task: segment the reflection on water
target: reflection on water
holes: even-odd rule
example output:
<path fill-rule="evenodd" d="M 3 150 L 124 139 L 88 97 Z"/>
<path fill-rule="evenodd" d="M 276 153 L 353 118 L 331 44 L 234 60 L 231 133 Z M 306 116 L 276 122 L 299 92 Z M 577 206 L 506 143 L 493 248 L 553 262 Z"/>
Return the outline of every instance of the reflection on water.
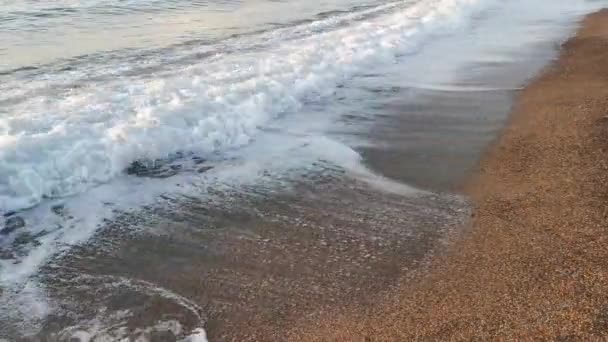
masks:
<path fill-rule="evenodd" d="M 364 2 L 363 0 L 328 0 L 317 2 L 292 0 L 274 1 L 256 0 L 252 1 L 232 0 L 130 0 L 126 1 L 106 0 L 82 0 L 40 1 L 2 0 L 0 6 L 0 71 L 14 69 L 36 64 L 44 64 L 55 60 L 113 50 L 159 48 L 194 39 L 204 41 L 267 28 L 296 20 L 308 18 L 324 11 L 343 10 Z"/>

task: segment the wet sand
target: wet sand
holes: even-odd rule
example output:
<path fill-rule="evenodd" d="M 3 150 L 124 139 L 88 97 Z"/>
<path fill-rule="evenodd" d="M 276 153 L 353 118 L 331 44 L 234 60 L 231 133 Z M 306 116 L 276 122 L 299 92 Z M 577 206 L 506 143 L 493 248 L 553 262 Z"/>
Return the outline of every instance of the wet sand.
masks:
<path fill-rule="evenodd" d="M 312 182 L 300 182 L 282 195 L 267 196 L 267 190 L 252 190 L 245 195 L 242 190 L 232 199 L 230 208 L 203 202 L 180 203 L 177 208 L 156 211 L 128 225 L 157 227 L 158 232 L 126 237 L 122 228 L 127 222 L 118 223 L 114 233 L 111 228 L 93 242 L 44 271 L 51 277 L 45 282 L 53 298 L 78 298 L 77 303 L 68 300 L 63 303 L 63 312 L 49 318 L 40 336 L 57 336 L 62 329 L 98 316 L 98 308 L 107 308 L 108 313 L 131 312 L 126 324 L 134 331 L 155 321 L 177 319 L 187 330 L 203 323 L 211 341 L 243 341 L 284 340 L 284 332 L 305 317 L 319 317 L 337 307 L 345 309 L 354 304 L 370 306 L 380 294 L 391 289 L 403 273 L 419 267 L 433 250 L 443 248 L 443 240 L 452 231 L 461 227 L 468 215 L 467 203 L 461 197 L 428 193 L 386 193 L 359 181 L 353 181 L 329 171 Z M 163 339 L 159 332 L 149 337 Z M 170 298 L 156 289 L 172 293 Z"/>
<path fill-rule="evenodd" d="M 603 340 L 608 337 L 608 248 L 608 199 L 606 189 L 608 182 L 608 42 L 608 11 L 604 10 L 588 17 L 576 36 L 563 45 L 560 58 L 521 92 L 508 124 L 499 140 L 489 148 L 476 173 L 465 187 L 475 203 L 471 224 L 462 236 L 454 240 L 446 252 L 432 261 L 427 271 L 401 281 L 397 290 L 372 307 L 354 307 L 317 320 L 302 320 L 301 325 L 291 332 L 292 341 L 520 340 L 545 340 L 574 341 Z"/>
<path fill-rule="evenodd" d="M 46 320 L 40 338 L 69 336 L 70 331 L 87 328 L 101 319 L 104 326 L 127 326 L 133 338 L 139 337 L 137 331 L 161 321 L 178 320 L 186 331 L 203 325 L 212 341 L 284 341 L 289 330 L 303 320 L 320 318 L 338 309 L 343 312 L 352 306 L 368 308 L 395 289 L 400 278 L 425 265 L 435 252 L 445 249 L 445 241 L 463 227 L 469 216 L 470 205 L 465 198 L 448 192 L 474 164 L 483 149 L 495 134 L 510 108 L 512 92 L 455 92 L 418 89 L 406 102 L 396 101 L 397 93 L 391 92 L 385 102 L 392 106 L 378 106 L 378 117 L 371 134 L 365 136 L 374 143 L 361 150 L 365 163 L 380 177 L 371 181 L 337 167 L 322 163 L 315 169 L 291 178 L 284 175 L 269 184 L 218 190 L 213 199 L 175 199 L 172 204 L 124 215 L 91 241 L 43 270 L 42 280 L 50 297 L 61 309 Z M 423 165 L 412 167 L 413 163 L 395 163 L 395 156 L 423 161 Z M 147 332 L 148 338 L 163 340 L 165 331 Z M 451 145 L 452 159 L 439 149 L 440 144 Z M 407 184 L 434 191 L 411 189 Z M 422 126 L 426 134 L 418 134 Z"/>
<path fill-rule="evenodd" d="M 321 319 L 335 311 L 345 311 L 352 307 L 371 308 L 388 293 L 394 292 L 401 278 L 425 266 L 436 251 L 443 251 L 449 237 L 459 233 L 470 215 L 470 205 L 464 197 L 449 192 L 468 172 L 501 125 L 511 105 L 512 92 L 442 91 L 416 89 L 406 102 L 397 101 L 394 90 L 378 109 L 378 116 L 371 133 L 365 136 L 374 143 L 360 149 L 365 163 L 380 177 L 371 182 L 338 167 L 327 165 L 293 178 L 287 177 L 273 184 L 218 191 L 216 200 L 176 199 L 173 204 L 126 216 L 113 223 L 93 240 L 44 270 L 44 282 L 52 299 L 63 309 L 48 319 L 40 336 L 64 336 L 67 326 L 85 328 L 99 319 L 99 308 L 105 308 L 102 316 L 110 317 L 104 325 L 128 326 L 136 338 L 138 329 L 162 320 L 179 320 L 186 330 L 204 325 L 211 341 L 285 341 L 287 332 L 305 319 Z M 162 341 L 164 331 L 147 334 Z M 113 317 L 127 310 L 131 313 L 125 319 Z M 450 151 L 441 151 L 442 144 L 451 146 Z M 412 189 L 407 184 L 434 191 Z M 414 161 L 397 163 L 402 159 Z"/>

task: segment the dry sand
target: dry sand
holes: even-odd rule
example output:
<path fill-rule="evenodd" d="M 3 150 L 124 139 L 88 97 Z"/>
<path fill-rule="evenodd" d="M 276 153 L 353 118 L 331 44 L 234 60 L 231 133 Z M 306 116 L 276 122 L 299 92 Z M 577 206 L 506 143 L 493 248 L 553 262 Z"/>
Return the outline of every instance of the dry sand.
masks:
<path fill-rule="evenodd" d="M 476 204 L 470 228 L 452 246 L 449 251 L 435 260 L 428 271 L 403 282 L 397 291 L 373 308 L 353 308 L 347 312 L 311 321 L 302 321 L 301 326 L 291 332 L 291 340 L 299 341 L 511 340 L 603 340 L 608 338 L 608 16 L 606 10 L 587 17 L 576 36 L 564 44 L 560 58 L 520 94 L 510 121 L 501 137 L 488 151 L 479 169 L 466 188 Z"/>

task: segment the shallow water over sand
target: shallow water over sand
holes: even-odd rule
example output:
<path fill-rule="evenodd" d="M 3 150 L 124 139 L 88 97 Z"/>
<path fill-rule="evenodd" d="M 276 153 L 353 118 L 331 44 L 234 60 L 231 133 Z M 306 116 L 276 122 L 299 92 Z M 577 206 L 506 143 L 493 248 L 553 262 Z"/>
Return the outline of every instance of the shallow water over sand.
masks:
<path fill-rule="evenodd" d="M 113 1 L 93 0 L 62 4 L 42 2 L 4 2 L 0 41 L 10 42 L 0 50 L 0 153 L 0 206 L 7 222 L 19 216 L 26 225 L 1 236 L 0 305 L 0 336 L 105 337 L 184 338 L 197 328 L 206 328 L 214 341 L 256 332 L 263 335 L 321 310 L 371 301 L 410 269 L 418 267 L 467 218 L 467 200 L 448 193 L 465 178 L 485 146 L 497 134 L 519 87 L 554 56 L 556 44 L 570 33 L 576 18 L 594 7 L 587 3 L 555 2 L 541 6 L 515 0 L 506 2 L 429 0 L 384 3 L 335 1 L 312 5 L 304 2 L 252 2 L 130 1 L 117 6 Z M 512 40 L 499 39 L 507 32 Z"/>

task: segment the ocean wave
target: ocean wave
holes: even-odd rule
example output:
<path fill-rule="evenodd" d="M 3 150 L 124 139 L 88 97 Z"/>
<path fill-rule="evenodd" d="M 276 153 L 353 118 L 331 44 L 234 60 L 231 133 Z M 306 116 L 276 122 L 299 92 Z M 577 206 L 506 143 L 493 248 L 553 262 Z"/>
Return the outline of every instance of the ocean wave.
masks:
<path fill-rule="evenodd" d="M 297 112 L 303 105 L 331 95 L 339 86 L 358 73 L 381 63 L 391 63 L 401 54 L 414 52 L 435 35 L 465 25 L 468 18 L 488 1 L 476 0 L 424 0 L 404 6 L 379 16 L 334 27 L 314 21 L 306 25 L 313 34 L 304 37 L 280 36 L 264 48 L 245 51 L 179 67 L 154 77 L 120 77 L 67 90 L 61 96 L 41 95 L 5 107 L 0 115 L 0 212 L 9 212 L 35 206 L 46 198 L 63 197 L 83 192 L 97 185 L 108 182 L 126 170 L 134 161 L 162 159 L 182 150 L 202 156 L 219 153 L 249 144 L 262 126 L 280 116 Z M 63 76 L 69 78 L 72 71 L 66 71 Z"/>

